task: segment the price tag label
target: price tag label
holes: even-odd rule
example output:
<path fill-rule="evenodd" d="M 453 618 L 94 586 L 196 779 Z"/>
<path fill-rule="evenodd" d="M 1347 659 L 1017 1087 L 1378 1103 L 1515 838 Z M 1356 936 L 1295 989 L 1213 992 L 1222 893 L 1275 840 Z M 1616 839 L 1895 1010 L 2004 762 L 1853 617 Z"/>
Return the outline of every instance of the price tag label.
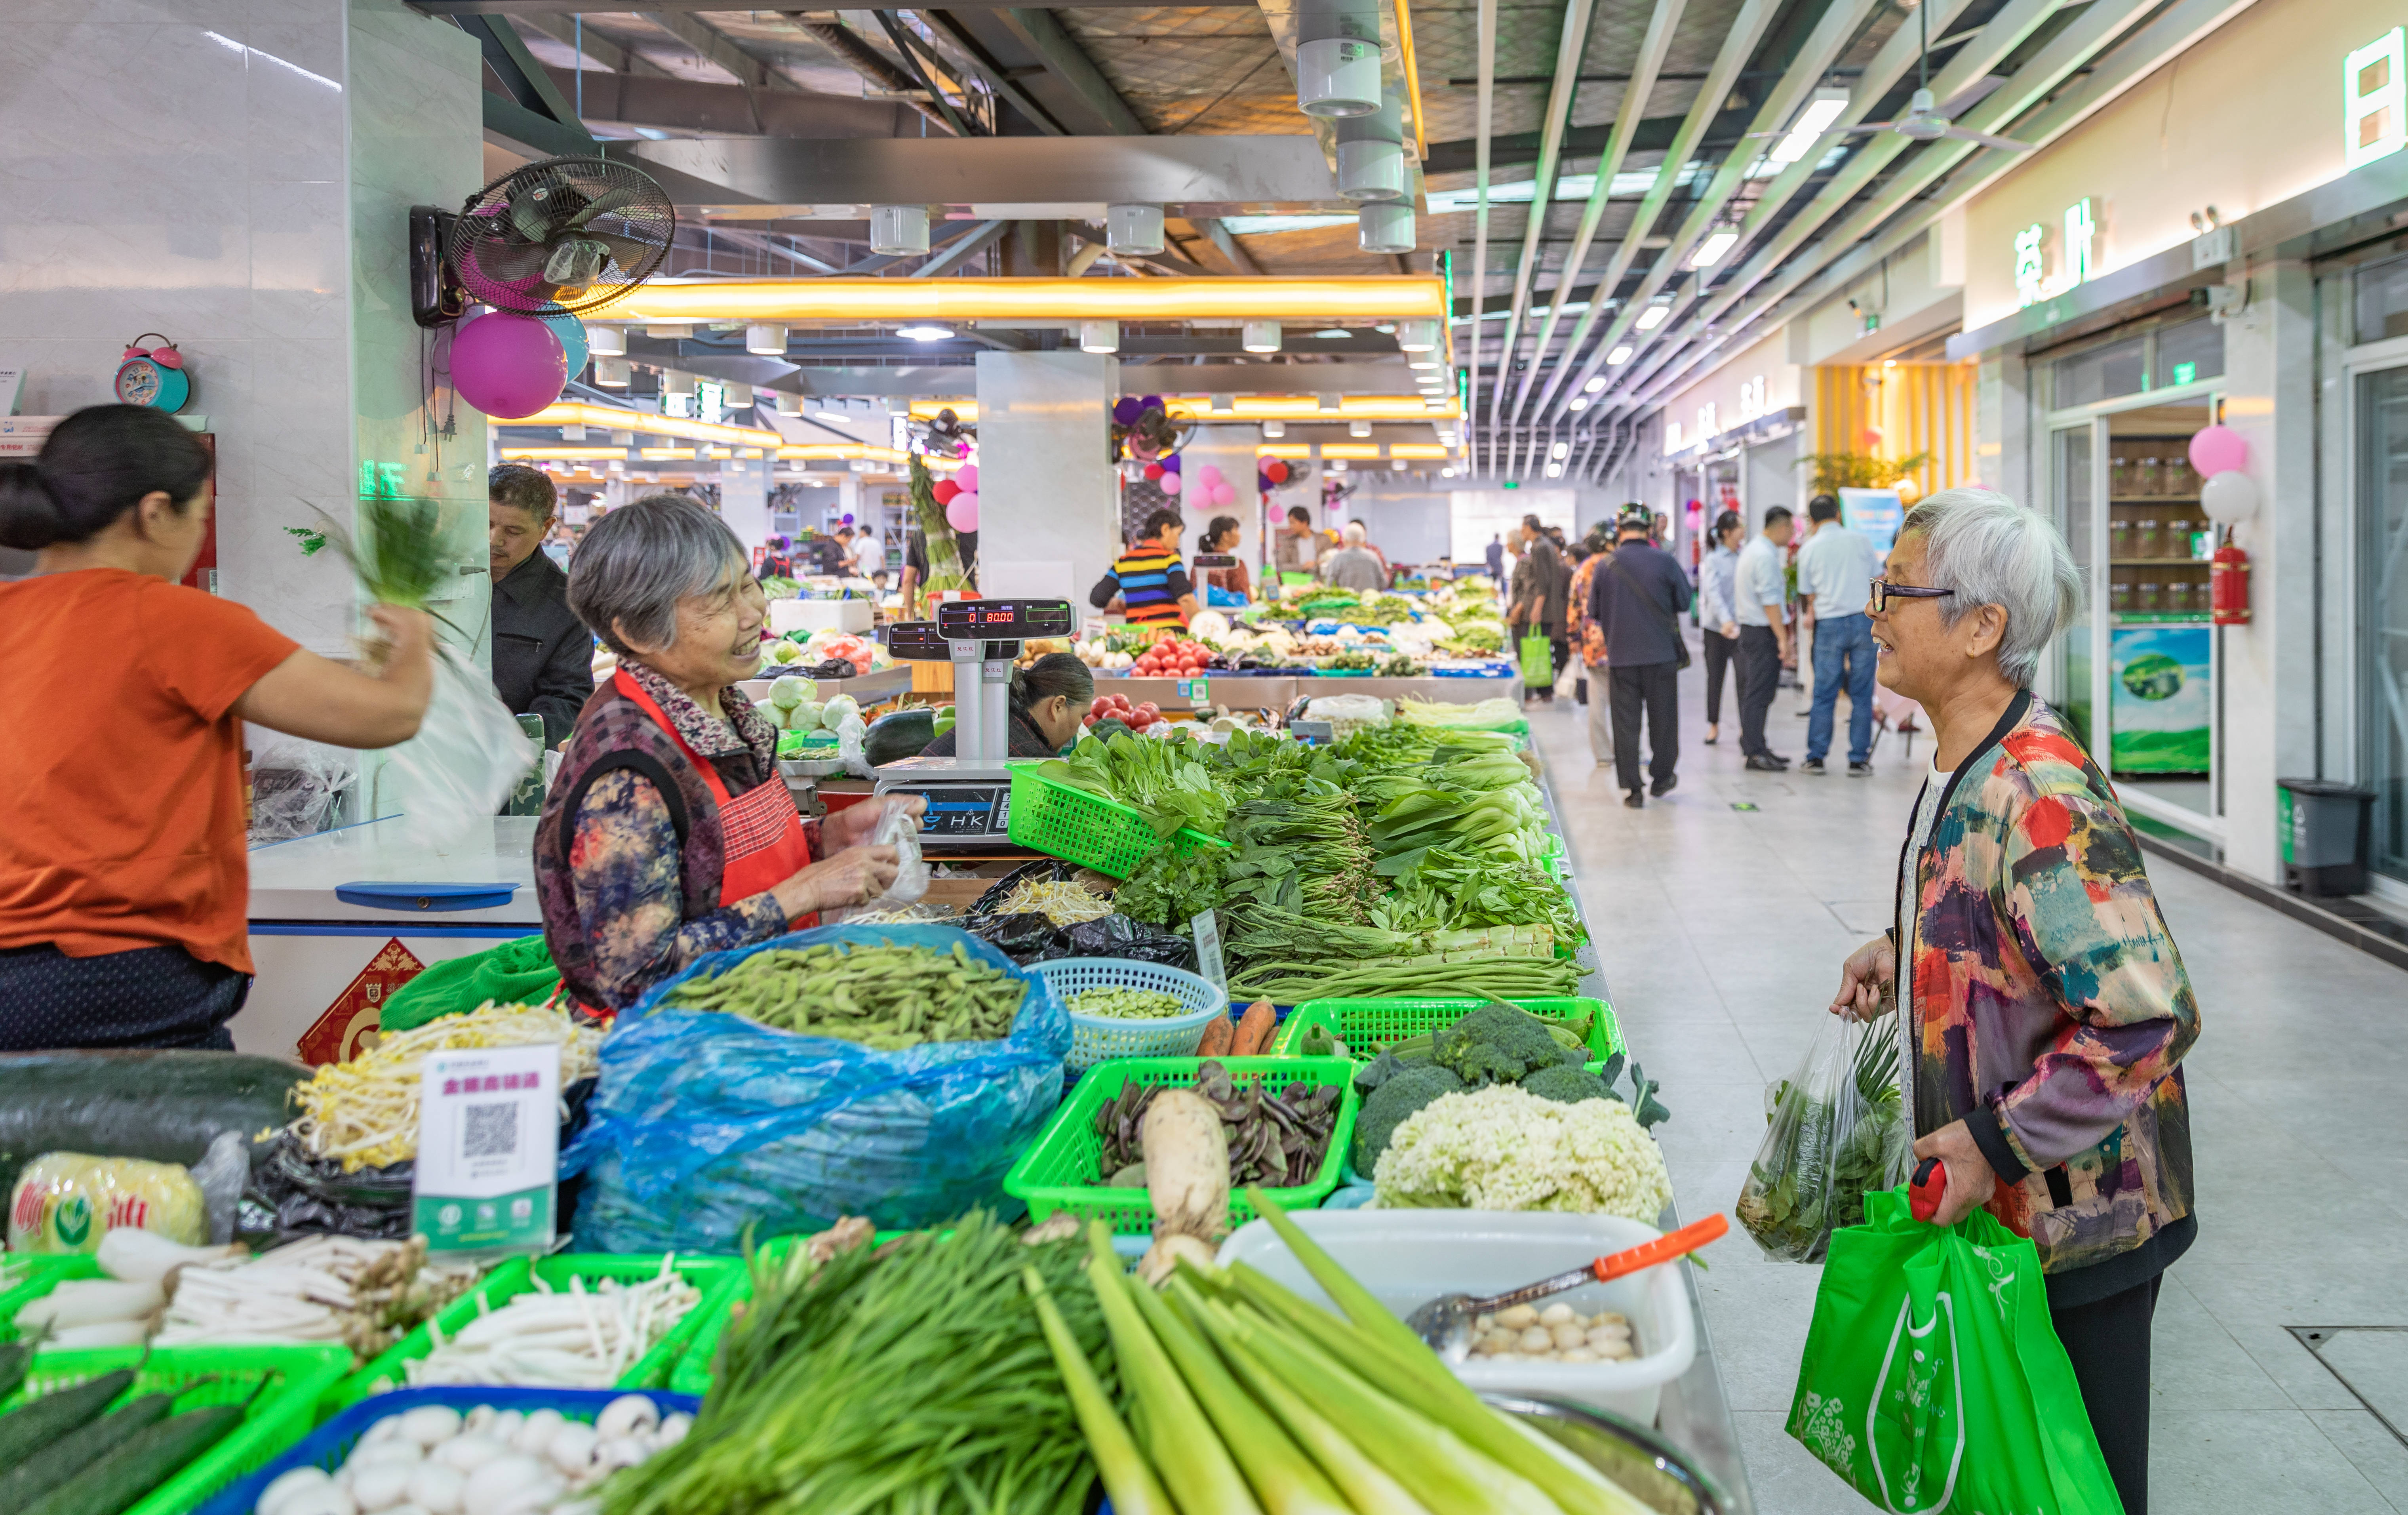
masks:
<path fill-rule="evenodd" d="M 1227 982 L 1216 912 L 1209 910 L 1192 918 L 1191 927 L 1197 953 L 1198 973 L 1226 994 Z"/>
<path fill-rule="evenodd" d="M 1324 720 L 1298 720 L 1288 723 L 1288 730 L 1296 740 L 1314 743 L 1326 743 L 1334 740 L 1334 727 L 1331 722 Z"/>
<path fill-rule="evenodd" d="M 429 1254 L 545 1252 L 554 1244 L 556 1213 L 560 1048 L 557 1044 L 433 1052 L 423 1061 L 418 1152 L 413 1176 L 413 1230 L 426 1238 Z"/>

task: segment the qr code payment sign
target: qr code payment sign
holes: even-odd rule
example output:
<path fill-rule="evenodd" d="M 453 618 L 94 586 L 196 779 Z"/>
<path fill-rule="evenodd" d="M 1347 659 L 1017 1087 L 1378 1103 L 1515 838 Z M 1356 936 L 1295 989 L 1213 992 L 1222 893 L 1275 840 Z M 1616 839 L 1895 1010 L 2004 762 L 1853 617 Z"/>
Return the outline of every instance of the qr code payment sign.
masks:
<path fill-rule="evenodd" d="M 516 1101 L 464 1105 L 460 1156 L 463 1162 L 515 1157 L 519 1147 L 519 1105 Z"/>

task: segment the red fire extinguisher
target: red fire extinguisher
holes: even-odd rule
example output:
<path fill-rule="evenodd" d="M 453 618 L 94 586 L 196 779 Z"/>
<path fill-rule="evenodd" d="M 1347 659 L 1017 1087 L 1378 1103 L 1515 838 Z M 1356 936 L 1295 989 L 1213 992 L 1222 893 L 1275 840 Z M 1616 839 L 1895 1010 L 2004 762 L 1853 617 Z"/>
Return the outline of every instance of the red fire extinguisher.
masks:
<path fill-rule="evenodd" d="M 2210 564 L 2212 623 L 2218 626 L 2247 624 L 2252 619 L 2249 600 L 2250 563 L 2246 554 L 2230 541 L 2229 528 L 2223 544 L 2211 556 Z"/>

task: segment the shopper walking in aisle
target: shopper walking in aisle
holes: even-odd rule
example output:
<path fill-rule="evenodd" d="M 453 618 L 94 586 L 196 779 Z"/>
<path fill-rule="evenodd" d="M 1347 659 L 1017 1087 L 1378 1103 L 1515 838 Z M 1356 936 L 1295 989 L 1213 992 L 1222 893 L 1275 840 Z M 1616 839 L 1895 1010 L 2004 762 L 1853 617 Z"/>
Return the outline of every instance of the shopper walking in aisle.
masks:
<path fill-rule="evenodd" d="M 1737 654 L 1742 749 L 1751 771 L 1785 772 L 1789 759 L 1773 753 L 1767 743 L 1764 727 L 1784 666 L 1794 666 L 1786 617 L 1786 576 L 1783 555 L 1792 534 L 1792 512 L 1775 505 L 1766 512 L 1762 530 L 1739 555 L 1734 572 L 1735 614 L 1740 628 Z"/>
<path fill-rule="evenodd" d="M 1813 612 L 1813 701 L 1803 773 L 1822 775 L 1834 731 L 1837 699 L 1844 686 L 1850 702 L 1848 772 L 1851 776 L 1869 776 L 1876 666 L 1868 616 L 1860 609 L 1870 595 L 1870 583 L 1880 571 L 1879 556 L 1866 538 L 1841 524 L 1837 497 L 1822 493 L 1809 502 L 1809 514 L 1816 528 L 1798 556 L 1799 591 Z"/>
<path fill-rule="evenodd" d="M 1485 547 L 1484 556 L 1488 576 L 1494 583 L 1501 584 L 1504 570 L 1505 550 L 1499 534 L 1492 534 L 1492 541 Z"/>
<path fill-rule="evenodd" d="M 1652 521 L 1642 507 L 1629 507 L 1617 520 L 1617 545 L 1593 579 L 1588 614 L 1603 628 L 1617 779 L 1629 808 L 1642 808 L 1647 793 L 1660 798 L 1677 785 L 1677 673 L 1688 661 L 1677 618 L 1691 604 L 1691 588 L 1676 559 L 1649 541 Z M 1642 794 L 1639 755 L 1642 709 L 1651 742 L 1650 784 Z"/>
<path fill-rule="evenodd" d="M 1143 523 L 1144 537 L 1125 550 L 1090 592 L 1090 604 L 1099 610 L 1107 609 L 1117 599 L 1129 625 L 1186 628 L 1200 608 L 1188 575 L 1178 555 L 1184 523 L 1177 512 L 1166 508 L 1152 512 Z"/>
<path fill-rule="evenodd" d="M 1597 767 L 1605 768 L 1612 761 L 1612 745 L 1610 720 L 1611 699 L 1607 676 L 1608 662 L 1602 628 L 1588 613 L 1595 574 L 1610 560 L 1611 541 L 1599 532 L 1572 544 L 1567 554 L 1572 570 L 1566 605 L 1572 625 L 1571 646 L 1584 670 L 1580 686 L 1585 693 L 1589 745 Z"/>
<path fill-rule="evenodd" d="M 1274 533 L 1273 568 L 1281 573 L 1314 571 L 1319 556 L 1319 541 L 1311 526 L 1311 513 L 1303 506 L 1293 506 L 1287 511 L 1284 524 Z"/>
<path fill-rule="evenodd" d="M 815 921 L 818 910 L 876 899 L 898 871 L 895 847 L 864 845 L 889 809 L 921 813 L 922 800 L 877 797 L 808 823 L 801 817 L 774 761 L 777 734 L 736 685 L 758 673 L 767 603 L 736 537 L 715 513 L 686 497 L 663 493 L 613 512 L 587 534 L 571 567 L 568 599 L 582 620 L 621 659 L 618 671 L 583 710 L 538 822 L 533 862 L 547 943 L 570 995 L 586 1007 L 623 1011 L 648 988 L 705 953 L 763 941 Z"/>
<path fill-rule="evenodd" d="M 1849 958 L 1832 1010 L 1868 1019 L 1904 1004 L 1917 1157 L 1942 1160 L 1947 1181 L 1937 1221 L 1947 1226 L 1980 1206 L 2037 1245 L 2057 1328 L 2127 1515 L 2146 1513 L 2152 1314 L 2163 1274 L 2196 1237 L 2189 1116 L 2180 1061 L 2200 1034 L 2198 1005 L 2112 784 L 2030 685 L 2054 634 L 2079 608 L 2081 576 L 2048 520 L 1991 491 L 1967 487 L 1935 493 L 1911 512 L 1868 604 L 1881 682 L 1928 711 L 1936 743 L 1899 870 L 1896 925 Z"/>
<path fill-rule="evenodd" d="M 1707 732 L 1703 740 L 1707 745 L 1717 744 L 1725 674 L 1732 665 L 1742 630 L 1736 615 L 1734 596 L 1740 546 L 1744 537 L 1744 523 L 1736 512 L 1725 511 L 1714 520 L 1712 541 L 1699 563 L 1698 594 L 1705 668 Z"/>
<path fill-rule="evenodd" d="M 1240 541 L 1240 524 L 1235 516 L 1222 515 L 1211 518 L 1199 542 L 1200 554 L 1235 556 Z M 1200 575 L 1207 585 L 1237 597 L 1239 601 L 1251 600 L 1251 580 L 1245 563 L 1239 561 L 1228 566 L 1205 569 Z"/>
<path fill-rule="evenodd" d="M 1526 515 L 1520 529 L 1522 555 L 1514 571 L 1507 619 L 1510 639 L 1517 645 L 1526 627 L 1532 634 L 1545 635 L 1550 644 L 1550 674 L 1542 686 L 1532 691 L 1543 704 L 1552 704 L 1555 678 L 1560 674 L 1569 655 L 1566 617 L 1570 580 L 1559 552 L 1535 514 Z"/>
<path fill-rule="evenodd" d="M 566 571 L 538 547 L 552 522 L 556 501 L 554 486 L 547 474 L 523 465 L 504 464 L 489 472 L 489 566 L 492 587 L 492 677 L 498 697 L 512 713 L 540 715 L 547 749 L 566 742 L 580 709 L 595 688 L 593 638 L 566 603 Z"/>
<path fill-rule="evenodd" d="M 1321 565 L 1322 581 L 1332 586 L 1368 593 L 1385 590 L 1389 574 L 1381 558 L 1367 546 L 1367 531 L 1361 521 L 1347 521 L 1341 531 L 1342 545 Z"/>
<path fill-rule="evenodd" d="M 430 698 L 432 622 L 423 613 L 379 605 L 367 614 L 387 643 L 373 676 L 309 653 L 238 602 L 181 585 L 204 542 L 213 504 L 210 454 L 188 429 L 156 408 L 112 405 L 84 409 L 58 423 L 34 461 L 0 464 L 0 545 L 36 554 L 32 574 L 0 587 L 0 622 L 14 633 L 10 656 L 0 661 L 0 707 L 19 713 L 0 748 L 0 1051 L 141 1047 L 234 1048 L 225 1025 L 244 1004 L 251 980 L 242 754 L 244 721 L 314 742 L 351 748 L 388 748 L 415 735 Z"/>

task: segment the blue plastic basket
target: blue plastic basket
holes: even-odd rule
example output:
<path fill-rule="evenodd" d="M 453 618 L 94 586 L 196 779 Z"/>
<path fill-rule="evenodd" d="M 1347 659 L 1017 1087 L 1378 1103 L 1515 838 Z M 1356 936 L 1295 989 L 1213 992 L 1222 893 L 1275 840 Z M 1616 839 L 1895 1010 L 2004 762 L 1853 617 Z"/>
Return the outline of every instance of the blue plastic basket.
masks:
<path fill-rule="evenodd" d="M 1111 987 L 1157 990 L 1176 996 L 1190 1008 L 1187 1014 L 1157 1019 L 1124 1019 L 1069 1014 L 1074 1038 L 1064 1066 L 1074 1074 L 1107 1060 L 1131 1058 L 1193 1057 L 1210 1023 L 1228 1009 L 1225 992 L 1196 973 L 1132 959 L 1104 958 L 1069 958 L 1032 963 L 1026 971 L 1041 979 L 1067 1007 L 1073 996 L 1088 988 Z"/>
<path fill-rule="evenodd" d="M 278 1478 L 300 1466 L 317 1466 L 332 1474 L 338 1469 L 366 1433 L 383 1418 L 424 1405 L 445 1405 L 464 1413 L 480 1406 L 527 1412 L 549 1407 L 570 1420 L 593 1422 L 607 1405 L 627 1393 L 640 1393 L 655 1402 L 664 1415 L 675 1411 L 696 1414 L 702 1402 L 696 1396 L 663 1392 L 616 1389 L 595 1391 L 465 1386 L 394 1391 L 362 1400 L 334 1417 L 256 1472 L 226 1487 L 196 1510 L 195 1515 L 251 1515 L 260 1494 Z"/>

